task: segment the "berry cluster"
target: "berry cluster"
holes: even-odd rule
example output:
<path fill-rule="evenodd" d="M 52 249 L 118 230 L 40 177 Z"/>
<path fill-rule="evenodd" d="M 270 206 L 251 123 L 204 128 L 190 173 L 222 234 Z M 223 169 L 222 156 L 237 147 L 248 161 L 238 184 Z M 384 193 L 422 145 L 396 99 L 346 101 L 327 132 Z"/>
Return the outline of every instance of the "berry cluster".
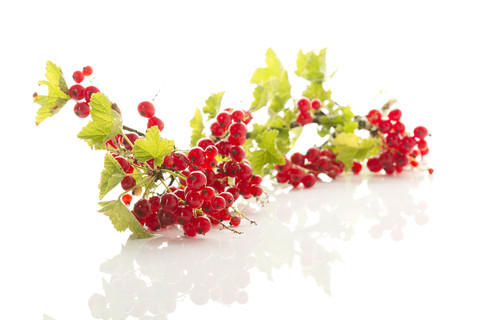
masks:
<path fill-rule="evenodd" d="M 143 101 L 138 105 L 137 109 L 140 115 L 148 119 L 147 126 L 147 128 L 150 128 L 154 126 L 157 126 L 160 132 L 164 129 L 164 122 L 159 118 L 155 116 L 155 109 L 154 104 L 148 101 Z"/>
<path fill-rule="evenodd" d="M 290 158 L 291 159 L 285 158 L 285 164 L 281 165 L 276 165 L 275 168 L 277 171 L 276 178 L 279 183 L 290 183 L 294 188 L 302 184 L 303 184 L 305 188 L 310 188 L 315 185 L 316 181 L 321 180 L 318 175 L 323 174 L 328 175 L 332 179 L 336 177 L 344 171 L 344 163 L 336 160 L 336 155 L 331 149 L 322 149 L 315 147 L 310 147 L 305 155 L 298 152 L 292 154 Z"/>
<path fill-rule="evenodd" d="M 223 126 L 228 126 L 224 133 L 224 138 L 203 138 L 198 141 L 196 146 L 185 152 L 176 150 L 170 154 L 165 156 L 161 166 L 157 166 L 150 160 L 145 163 L 140 163 L 129 153 L 131 146 L 139 136 L 134 133 L 125 134 L 126 138 L 120 135 L 106 143 L 108 147 L 112 147 L 111 151 L 119 152 L 112 154 L 127 175 L 121 181 L 122 188 L 127 192 L 131 191 L 133 195 L 141 195 L 141 189 L 136 180 L 132 175 L 137 167 L 147 168 L 150 176 L 161 181 L 165 188 L 163 193 L 139 199 L 134 205 L 132 212 L 140 223 L 152 232 L 172 225 L 180 225 L 187 236 L 194 236 L 198 234 L 205 234 L 211 229 L 211 225 L 221 224 L 226 227 L 224 222 L 228 221 L 231 226 L 239 226 L 242 216 L 232 205 L 242 195 L 245 199 L 262 196 L 263 191 L 260 185 L 262 178 L 257 175 L 252 175 L 252 168 L 250 164 L 245 158 L 245 151 L 242 146 L 246 138 L 245 113 L 241 111 L 242 117 L 235 120 L 222 122 Z M 152 118 L 155 111 L 152 104 L 143 102 L 139 106 L 139 113 L 143 116 L 148 116 Z M 131 205 L 133 198 L 131 194 L 127 193 L 122 196 L 122 200 L 127 206 Z M 167 186 L 163 175 L 171 175 L 171 184 Z M 232 115 L 241 113 L 233 111 Z M 125 157 L 119 154 L 129 154 Z"/>
<path fill-rule="evenodd" d="M 94 86 L 89 86 L 85 87 L 80 84 L 84 81 L 86 76 L 90 76 L 93 72 L 92 66 L 85 66 L 82 71 L 75 71 L 72 77 L 76 84 L 70 87 L 68 93 L 71 99 L 76 101 L 74 108 L 74 113 L 80 118 L 86 118 L 90 113 L 90 108 L 89 104 L 92 94 L 100 92 L 98 88 Z"/>
<path fill-rule="evenodd" d="M 313 111 L 318 110 L 321 108 L 321 101 L 317 99 L 310 101 L 310 99 L 303 97 L 297 101 L 297 108 L 299 112 L 298 113 L 296 119 L 297 123 L 301 125 L 305 125 L 313 122 L 313 117 L 311 111 L 313 108 Z"/>
<path fill-rule="evenodd" d="M 378 156 L 374 156 L 368 159 L 367 164 L 367 168 L 373 172 L 378 172 L 383 169 L 387 174 L 392 174 L 395 172 L 401 173 L 408 164 L 416 168 L 419 164 L 416 159 L 419 155 L 423 156 L 428 154 L 429 150 L 425 139 L 428 134 L 428 130 L 424 126 L 419 126 L 415 128 L 412 136 L 405 131 L 405 125 L 400 121 L 402 114 L 401 109 L 393 109 L 384 117 L 379 110 L 373 109 L 367 115 L 368 122 L 372 125 L 371 132 L 379 132 L 382 138 L 382 151 Z"/>
<path fill-rule="evenodd" d="M 246 139 L 247 129 L 246 125 L 251 121 L 253 117 L 249 111 L 237 110 L 229 109 L 225 109 L 225 110 L 217 114 L 216 119 L 210 126 L 210 129 L 213 136 L 218 138 L 223 137 L 227 135 L 227 139 L 230 144 L 235 145 L 243 145 Z"/>

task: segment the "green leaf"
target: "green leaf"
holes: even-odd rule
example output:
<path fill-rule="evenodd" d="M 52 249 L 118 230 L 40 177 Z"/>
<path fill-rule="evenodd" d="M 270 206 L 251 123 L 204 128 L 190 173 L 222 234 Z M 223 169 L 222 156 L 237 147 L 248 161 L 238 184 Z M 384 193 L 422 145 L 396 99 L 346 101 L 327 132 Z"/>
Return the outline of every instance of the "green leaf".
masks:
<path fill-rule="evenodd" d="M 326 48 L 320 51 L 318 55 L 311 51 L 304 54 L 302 50 L 300 50 L 297 56 L 297 69 L 295 72 L 297 75 L 309 81 L 322 82 L 326 79 Z"/>
<path fill-rule="evenodd" d="M 115 160 L 111 154 L 107 152 L 104 159 L 104 168 L 101 174 L 101 177 L 99 185 L 100 192 L 99 196 L 100 200 L 111 190 L 120 183 L 125 176 L 124 172 L 117 160 Z"/>
<path fill-rule="evenodd" d="M 267 51 L 265 60 L 267 64 L 267 68 L 258 68 L 252 76 L 250 82 L 257 85 L 253 93 L 254 99 L 250 108 L 250 111 L 257 111 L 269 102 L 270 102 L 269 110 L 277 113 L 281 111 L 291 96 L 291 86 L 289 81 L 287 72 L 274 52 L 270 47 Z"/>
<path fill-rule="evenodd" d="M 192 129 L 190 147 L 194 147 L 201 138 L 205 137 L 205 135 L 203 132 L 204 128 L 203 120 L 201 112 L 199 108 L 197 108 L 195 112 L 194 116 L 190 121 L 190 126 Z"/>
<path fill-rule="evenodd" d="M 39 95 L 35 92 L 33 101 L 41 106 L 37 112 L 36 121 L 36 125 L 38 125 L 47 118 L 57 113 L 66 103 L 70 98 L 68 94 L 68 88 L 60 68 L 50 61 L 47 61 L 46 74 L 47 81 L 38 81 L 39 85 L 48 85 L 48 95 Z"/>
<path fill-rule="evenodd" d="M 353 133 L 342 132 L 336 136 L 332 143 L 332 145 L 335 151 L 338 152 L 336 159 L 343 162 L 345 165 L 347 171 L 352 165 L 354 160 L 360 161 L 364 160 L 371 155 L 377 153 L 380 143 L 379 139 L 373 138 L 363 139 L 357 136 Z"/>
<path fill-rule="evenodd" d="M 256 137 L 256 140 L 258 144 L 258 149 L 252 152 L 251 157 L 249 160 L 252 164 L 252 168 L 255 174 L 262 174 L 272 168 L 274 164 L 284 164 L 285 160 L 283 155 L 278 149 L 276 145 L 277 139 L 279 132 L 278 130 L 273 129 L 264 132 Z"/>
<path fill-rule="evenodd" d="M 159 129 L 155 125 L 147 130 L 145 136 L 141 139 L 136 140 L 133 149 L 133 153 L 136 159 L 142 162 L 144 162 L 153 158 L 155 166 L 160 166 L 163 162 L 163 158 L 167 155 L 174 151 L 174 140 L 161 139 Z"/>
<path fill-rule="evenodd" d="M 221 102 L 225 91 L 222 91 L 222 92 L 211 94 L 209 98 L 205 101 L 206 105 L 203 108 L 203 112 L 207 114 L 208 114 L 208 120 L 209 120 L 215 117 L 219 111 L 221 106 Z"/>
<path fill-rule="evenodd" d="M 92 119 L 80 132 L 76 137 L 83 139 L 92 147 L 99 149 L 103 149 L 106 142 L 122 132 L 122 118 L 120 114 L 112 108 L 112 104 L 103 93 L 96 93 L 91 96 L 91 100 L 89 104 L 91 108 L 90 112 Z"/>
<path fill-rule="evenodd" d="M 152 236 L 143 227 L 138 221 L 129 209 L 119 200 L 114 200 L 112 201 L 107 201 L 99 202 L 99 205 L 103 208 L 98 211 L 104 214 L 109 217 L 116 230 L 120 232 L 124 231 L 128 228 L 133 233 L 135 237 L 140 238 L 146 238 Z"/>

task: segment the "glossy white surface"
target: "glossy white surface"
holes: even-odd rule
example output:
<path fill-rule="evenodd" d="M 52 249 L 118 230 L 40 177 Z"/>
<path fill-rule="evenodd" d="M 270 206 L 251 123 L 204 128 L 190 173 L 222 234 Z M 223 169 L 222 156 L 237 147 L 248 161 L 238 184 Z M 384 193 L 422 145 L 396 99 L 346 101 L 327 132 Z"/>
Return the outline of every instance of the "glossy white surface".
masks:
<path fill-rule="evenodd" d="M 480 215 L 478 200 L 478 143 L 480 51 L 477 39 L 480 26 L 474 1 L 402 1 L 296 1 L 294 5 L 277 1 L 242 1 L 242 6 L 230 7 L 223 1 L 179 2 L 143 1 L 139 6 L 110 1 L 87 1 L 79 2 L 51 1 L 1 2 L 0 9 L 1 70 L 0 87 L 2 92 L 0 126 L 2 136 L 1 177 L 2 231 L 0 235 L 0 310 L 2 319 L 41 319 L 44 313 L 56 319 L 90 319 L 95 315 L 113 319 L 242 319 L 248 318 L 351 319 L 479 319 L 480 258 L 478 254 Z M 241 225 L 242 236 L 214 229 L 205 237 L 185 239 L 176 230 L 151 240 L 128 240 L 128 235 L 115 232 L 107 218 L 97 212 L 97 185 L 103 162 L 103 153 L 90 151 L 75 135 L 86 122 L 73 116 L 72 104 L 37 128 L 32 124 L 36 108 L 30 99 L 44 73 L 44 61 L 49 59 L 61 65 L 66 76 L 86 64 L 94 66 L 95 84 L 120 105 L 129 125 L 140 129 L 146 126 L 134 108 L 140 101 L 150 99 L 161 89 L 156 101 L 157 111 L 166 124 L 163 134 L 185 147 L 189 142 L 188 121 L 195 107 L 201 107 L 210 93 L 225 90 L 225 106 L 249 107 L 253 88 L 247 84 L 255 68 L 263 65 L 265 49 L 272 46 L 288 70 L 297 97 L 305 85 L 294 76 L 297 49 L 318 50 L 327 45 L 329 70 L 341 67 L 330 84 L 336 100 L 351 105 L 355 113 L 365 113 L 390 98 L 397 98 L 408 128 L 421 124 L 429 127 L 431 152 L 428 160 L 435 171 L 434 176 L 419 172 L 390 177 L 371 176 L 349 177 L 301 191 L 270 190 L 270 203 L 262 208 L 243 208 L 259 225 Z M 314 133 L 298 141 L 299 152 L 317 141 Z"/>

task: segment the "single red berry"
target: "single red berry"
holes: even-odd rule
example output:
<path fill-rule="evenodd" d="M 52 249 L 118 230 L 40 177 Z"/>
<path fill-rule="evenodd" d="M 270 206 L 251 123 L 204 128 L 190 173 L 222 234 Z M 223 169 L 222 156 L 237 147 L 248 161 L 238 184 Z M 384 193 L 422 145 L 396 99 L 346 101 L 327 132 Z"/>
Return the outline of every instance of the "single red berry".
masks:
<path fill-rule="evenodd" d="M 158 216 L 156 214 L 152 214 L 145 219 L 145 225 L 148 229 L 149 230 L 153 232 L 159 230 L 161 226 Z"/>
<path fill-rule="evenodd" d="M 251 185 L 249 189 L 249 193 L 253 195 L 255 197 L 260 197 L 262 195 L 263 191 L 263 190 L 260 186 L 256 185 Z"/>
<path fill-rule="evenodd" d="M 157 215 L 159 219 L 161 226 L 166 227 L 175 224 L 174 214 L 171 212 L 167 212 L 162 209 L 159 211 L 158 211 Z"/>
<path fill-rule="evenodd" d="M 224 209 L 226 205 L 226 200 L 221 196 L 216 196 L 211 200 L 211 204 L 214 209 L 218 211 Z"/>
<path fill-rule="evenodd" d="M 173 165 L 174 161 L 173 162 L 173 157 L 171 154 L 169 155 L 164 156 L 163 160 L 163 164 L 168 168 L 169 168 Z"/>
<path fill-rule="evenodd" d="M 234 145 L 230 150 L 230 157 L 234 160 L 238 162 L 241 162 L 244 158 L 245 160 L 245 150 L 240 146 Z"/>
<path fill-rule="evenodd" d="M 408 159 L 406 155 L 402 154 L 396 154 L 394 158 L 394 162 L 397 168 L 398 167 L 403 167 L 407 165 L 408 163 Z"/>
<path fill-rule="evenodd" d="M 161 199 L 160 203 L 163 210 L 167 212 L 174 212 L 178 207 L 179 201 L 176 195 L 172 193 L 165 193 L 161 198 Z M 175 191 L 176 192 L 179 190 Z"/>
<path fill-rule="evenodd" d="M 320 100 L 318 99 L 314 99 L 311 103 L 312 108 L 315 110 L 316 110 L 320 109 L 322 105 Z"/>
<path fill-rule="evenodd" d="M 303 184 L 305 188 L 310 188 L 314 186 L 316 182 L 315 175 L 311 173 L 307 173 L 301 180 L 302 185 Z"/>
<path fill-rule="evenodd" d="M 232 147 L 232 146 L 229 142 L 225 140 L 222 140 L 218 142 L 217 141 L 216 146 L 220 155 L 223 156 L 228 156 Z"/>
<path fill-rule="evenodd" d="M 303 126 L 304 125 L 309 124 L 313 122 L 313 117 L 310 112 L 306 111 L 308 112 L 299 112 L 296 119 L 297 123 Z"/>
<path fill-rule="evenodd" d="M 379 159 L 375 157 L 371 157 L 373 158 L 369 158 L 367 162 L 367 168 L 372 172 L 378 172 L 382 169 L 382 165 L 380 163 Z"/>
<path fill-rule="evenodd" d="M 175 212 L 174 215 L 176 221 L 179 225 L 183 225 L 191 223 L 193 218 L 194 218 L 194 213 L 191 207 L 189 206 L 184 205 L 180 205 Z"/>
<path fill-rule="evenodd" d="M 230 135 L 235 137 L 236 138 L 241 137 L 245 137 L 247 133 L 247 128 L 245 124 L 241 123 L 234 123 L 229 126 L 229 131 Z"/>
<path fill-rule="evenodd" d="M 423 139 L 428 135 L 428 129 L 423 126 L 419 126 L 414 129 L 414 135 L 416 138 Z"/>
<path fill-rule="evenodd" d="M 373 125 L 374 125 L 378 124 L 381 118 L 381 114 L 379 110 L 373 109 L 371 110 L 370 110 L 366 117 L 367 117 L 367 120 Z"/>
<path fill-rule="evenodd" d="M 126 176 L 122 179 L 121 184 L 121 188 L 122 186 L 123 190 L 128 190 L 132 188 L 136 185 L 136 181 L 135 180 L 132 176 Z"/>
<path fill-rule="evenodd" d="M 81 85 L 77 84 L 70 87 L 69 92 L 69 96 L 74 100 L 79 101 L 85 98 L 85 88 Z"/>
<path fill-rule="evenodd" d="M 156 214 L 158 210 L 162 209 L 161 208 L 161 198 L 158 196 L 153 196 L 148 199 L 151 209 L 152 213 Z"/>
<path fill-rule="evenodd" d="M 211 230 L 211 226 L 212 226 L 211 222 L 208 218 L 201 216 L 193 219 L 193 225 L 198 234 L 202 234 L 204 235 Z"/>
<path fill-rule="evenodd" d="M 198 233 L 195 227 L 190 223 L 191 224 L 186 224 L 182 226 L 184 232 L 186 236 L 193 237 L 197 235 Z"/>
<path fill-rule="evenodd" d="M 205 152 L 202 148 L 198 147 L 194 147 L 189 151 L 188 155 L 188 159 L 194 164 L 198 166 L 202 166 L 205 161 Z"/>
<path fill-rule="evenodd" d="M 321 172 L 326 172 L 330 170 L 331 170 L 333 162 L 332 163 L 332 159 L 326 156 L 321 156 L 313 163 L 314 167 L 314 170 Z"/>
<path fill-rule="evenodd" d="M 151 214 L 151 208 L 149 203 L 147 199 L 139 199 L 135 204 L 133 210 L 134 215 L 139 218 L 143 218 L 144 219 Z"/>
<path fill-rule="evenodd" d="M 393 126 L 390 120 L 388 119 L 381 119 L 378 123 L 378 129 L 383 133 L 388 133 L 392 130 Z"/>
<path fill-rule="evenodd" d="M 394 166 L 394 155 L 392 152 L 388 151 L 385 151 L 380 154 L 379 159 L 380 163 L 384 169 L 389 168 Z"/>
<path fill-rule="evenodd" d="M 295 152 L 291 157 L 291 162 L 299 166 L 304 166 L 305 162 L 305 158 L 306 159 L 304 155 L 298 152 Z"/>
<path fill-rule="evenodd" d="M 128 142 L 125 138 L 122 138 L 122 144 L 124 148 L 130 151 L 133 149 L 133 145 L 135 144 L 135 141 L 139 139 L 139 136 L 137 134 L 133 133 L 129 133 L 125 135 L 128 138 Z"/>
<path fill-rule="evenodd" d="M 359 174 L 362 168 L 362 164 L 360 162 L 354 161 L 352 166 L 351 169 L 354 174 Z"/>
<path fill-rule="evenodd" d="M 85 102 L 77 102 L 73 109 L 75 114 L 80 118 L 84 118 L 88 116 L 90 113 L 90 106 Z"/>
<path fill-rule="evenodd" d="M 206 157 L 211 158 L 215 158 L 217 155 L 218 153 L 218 149 L 214 146 L 216 145 L 211 145 L 204 148 Z"/>
<path fill-rule="evenodd" d="M 216 119 L 218 123 L 221 127 L 227 127 L 231 124 L 232 120 L 231 115 L 227 112 L 221 112 L 217 114 Z"/>
<path fill-rule="evenodd" d="M 75 71 L 72 76 L 74 81 L 77 83 L 81 83 L 84 79 L 84 74 L 80 71 Z"/>
<path fill-rule="evenodd" d="M 253 185 L 260 185 L 262 181 L 262 177 L 259 175 L 252 175 L 250 182 Z"/>
<path fill-rule="evenodd" d="M 390 133 L 386 136 L 385 141 L 385 142 L 389 147 L 393 148 L 397 148 L 400 145 L 401 141 L 401 140 L 400 136 L 396 133 Z"/>
<path fill-rule="evenodd" d="M 240 196 L 238 188 L 234 187 L 230 187 L 225 190 L 225 192 L 231 193 L 234 198 L 234 201 L 238 200 L 239 196 Z"/>
<path fill-rule="evenodd" d="M 401 122 L 396 122 L 393 126 L 393 132 L 400 134 L 404 133 L 405 131 L 405 125 Z"/>
<path fill-rule="evenodd" d="M 225 207 L 230 207 L 235 201 L 235 200 L 232 194 L 228 192 L 223 192 L 218 195 L 224 198 L 226 204 Z"/>
<path fill-rule="evenodd" d="M 211 201 L 215 195 L 215 189 L 214 189 L 211 187 L 208 186 L 206 187 L 200 191 L 200 195 L 202 200 L 205 201 Z"/>
<path fill-rule="evenodd" d="M 93 68 L 90 66 L 86 66 L 82 69 L 84 70 L 82 71 L 84 76 L 90 76 L 93 72 Z"/>
<path fill-rule="evenodd" d="M 434 169 L 433 168 L 429 168 L 428 171 L 431 176 L 434 172 Z"/>
<path fill-rule="evenodd" d="M 429 148 L 427 147 L 423 149 L 420 149 L 420 154 L 423 156 L 427 155 L 429 152 Z"/>
<path fill-rule="evenodd" d="M 199 191 L 205 188 L 207 181 L 207 179 L 204 173 L 200 171 L 193 171 L 188 175 L 187 180 L 187 185 L 191 190 L 195 191 Z"/>
<path fill-rule="evenodd" d="M 239 163 L 236 174 L 235 176 L 240 180 L 249 180 L 252 176 L 252 167 L 246 163 L 244 161 L 243 163 Z"/>
<path fill-rule="evenodd" d="M 85 94 L 84 92 L 86 102 L 89 103 L 91 100 L 91 96 L 96 93 L 99 93 L 100 91 L 97 87 L 93 86 L 90 86 L 85 88 Z"/>
<path fill-rule="evenodd" d="M 297 106 L 300 112 L 304 113 L 308 111 L 310 108 L 311 107 L 311 103 L 309 99 L 304 97 L 297 101 Z"/>
<path fill-rule="evenodd" d="M 193 191 L 189 191 L 186 195 L 186 201 L 185 203 L 192 208 L 199 208 L 202 206 L 203 202 L 202 198 L 201 197 L 201 193 L 199 192 Z"/>
<path fill-rule="evenodd" d="M 245 117 L 245 112 L 244 112 L 241 110 L 236 110 L 232 112 L 231 117 L 233 122 L 237 122 L 238 123 L 242 122 Z"/>
<path fill-rule="evenodd" d="M 142 117 L 149 118 L 153 117 L 155 114 L 155 108 L 153 104 L 150 102 L 148 101 L 144 101 L 140 103 L 137 108 L 139 113 Z"/>
<path fill-rule="evenodd" d="M 216 168 L 217 164 L 217 159 L 215 158 L 206 158 L 204 163 L 203 166 L 205 168 L 209 170 L 214 170 Z"/>
<path fill-rule="evenodd" d="M 231 217 L 230 221 L 230 225 L 235 227 L 239 226 L 241 222 L 241 218 L 238 216 L 234 216 L 232 217 Z"/>
<path fill-rule="evenodd" d="M 164 122 L 159 118 L 155 116 L 153 116 L 148 120 L 147 124 L 147 128 L 150 128 L 154 126 L 157 126 L 160 132 L 164 129 Z"/>
<path fill-rule="evenodd" d="M 285 183 L 289 181 L 289 173 L 285 173 L 277 172 L 276 176 L 277 182 L 281 183 Z"/>
<path fill-rule="evenodd" d="M 133 198 L 133 196 L 129 194 L 126 194 L 121 197 L 123 198 L 121 198 L 123 203 L 127 206 L 129 206 L 130 205 Z"/>
<path fill-rule="evenodd" d="M 210 127 L 210 129 L 212 133 L 215 137 L 219 137 L 223 135 L 225 132 L 227 127 L 223 127 L 217 122 L 213 122 Z"/>
<path fill-rule="evenodd" d="M 410 153 L 417 143 L 414 137 L 409 136 L 405 136 L 401 141 L 400 148 L 401 146 L 401 151 L 405 154 Z"/>
<path fill-rule="evenodd" d="M 417 146 L 419 150 L 422 150 L 428 147 L 426 140 L 422 139 L 421 139 L 417 142 Z"/>
<path fill-rule="evenodd" d="M 290 169 L 289 174 L 289 180 L 292 185 L 294 184 L 298 185 L 301 181 L 305 175 L 305 170 L 299 167 L 294 167 Z"/>
<path fill-rule="evenodd" d="M 306 155 L 307 160 L 311 162 L 314 162 L 319 159 L 321 155 L 321 151 L 319 148 L 315 147 L 312 147 L 307 150 Z"/>
<path fill-rule="evenodd" d="M 391 110 L 388 115 L 388 118 L 393 121 L 399 121 L 402 115 L 402 113 L 400 109 L 393 109 L 395 110 Z"/>

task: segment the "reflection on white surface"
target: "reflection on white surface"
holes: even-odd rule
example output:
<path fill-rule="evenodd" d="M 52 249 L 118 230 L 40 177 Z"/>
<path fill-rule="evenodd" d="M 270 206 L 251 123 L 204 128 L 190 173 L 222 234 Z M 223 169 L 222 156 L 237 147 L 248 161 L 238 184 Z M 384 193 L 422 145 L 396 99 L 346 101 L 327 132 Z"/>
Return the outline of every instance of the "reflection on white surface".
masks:
<path fill-rule="evenodd" d="M 252 273 L 261 273 L 264 278 L 275 281 L 275 271 L 287 266 L 292 272 L 300 272 L 305 279 L 313 278 L 320 292 L 331 296 L 331 273 L 336 261 L 343 261 L 337 245 L 351 240 L 357 232 L 369 232 L 374 239 L 379 239 L 387 232 L 396 241 L 402 240 L 404 231 L 410 221 L 422 225 L 428 222 L 426 201 L 417 195 L 415 191 L 421 183 L 428 183 L 429 177 L 416 173 L 406 173 L 398 177 L 388 177 L 372 176 L 367 179 L 352 176 L 327 184 L 319 184 L 315 189 L 294 191 L 278 190 L 270 193 L 270 203 L 260 210 L 246 206 L 243 211 L 258 220 L 258 226 L 242 226 L 243 235 L 235 235 L 225 230 L 212 232 L 205 237 L 183 238 L 177 229 L 164 230 L 158 238 L 143 240 L 128 240 L 119 254 L 101 264 L 100 271 L 108 276 L 102 280 L 103 293 L 93 293 L 88 302 L 92 316 L 99 319 L 164 319 L 185 305 L 204 305 L 212 303 L 248 305 L 250 290 L 255 290 L 256 284 L 252 279 Z"/>

